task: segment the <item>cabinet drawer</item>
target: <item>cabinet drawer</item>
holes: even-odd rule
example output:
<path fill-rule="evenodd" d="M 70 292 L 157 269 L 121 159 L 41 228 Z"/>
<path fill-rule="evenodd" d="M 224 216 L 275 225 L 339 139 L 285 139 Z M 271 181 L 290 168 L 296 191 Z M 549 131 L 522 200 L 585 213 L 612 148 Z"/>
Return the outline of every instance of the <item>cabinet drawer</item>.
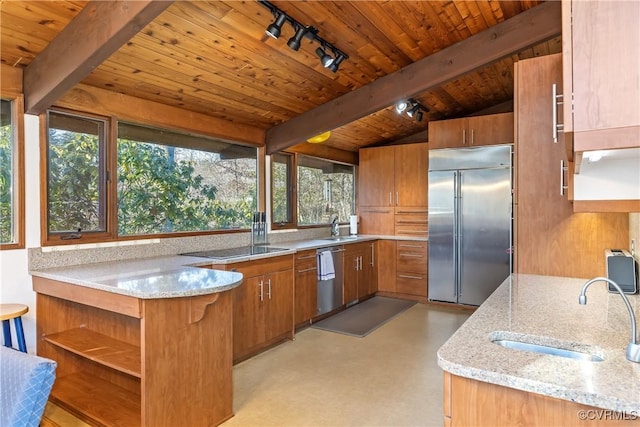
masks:
<path fill-rule="evenodd" d="M 394 209 L 391 207 L 360 207 L 359 212 L 360 217 L 359 232 L 363 234 L 381 234 L 394 235 Z"/>
<path fill-rule="evenodd" d="M 299 262 L 296 262 L 294 270 L 294 272 L 296 276 L 300 274 L 311 274 L 311 272 L 314 272 L 314 275 L 317 270 L 317 263 L 315 259 L 315 258 L 312 260 L 307 260 Z"/>
<path fill-rule="evenodd" d="M 396 279 L 396 291 L 400 293 L 427 297 L 427 275 L 405 273 L 398 272 Z"/>
<path fill-rule="evenodd" d="M 396 252 L 396 263 L 398 272 L 425 274 L 427 273 L 427 249 L 426 244 L 427 242 L 402 241 L 397 243 Z"/>
<path fill-rule="evenodd" d="M 210 268 L 231 271 L 236 271 L 242 273 L 245 279 L 251 277 L 272 273 L 277 271 L 290 270 L 293 268 L 293 256 L 289 255 L 261 259 L 257 260 L 226 264 L 214 265 Z"/>
<path fill-rule="evenodd" d="M 311 261 L 316 262 L 317 253 L 315 249 L 311 250 L 307 250 L 295 253 L 295 257 L 296 265 L 300 262 L 306 262 Z"/>
<path fill-rule="evenodd" d="M 426 210 L 412 210 L 401 208 L 395 210 L 395 234 L 398 235 L 415 236 L 426 237 L 428 234 L 428 214 Z"/>

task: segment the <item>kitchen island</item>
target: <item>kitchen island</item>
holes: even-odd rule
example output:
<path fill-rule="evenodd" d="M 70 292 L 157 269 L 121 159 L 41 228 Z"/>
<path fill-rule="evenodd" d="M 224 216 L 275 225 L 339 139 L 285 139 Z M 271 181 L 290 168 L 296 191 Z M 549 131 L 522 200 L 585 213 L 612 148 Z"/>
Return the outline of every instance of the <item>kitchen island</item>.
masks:
<path fill-rule="evenodd" d="M 587 291 L 588 305 L 579 305 L 578 298 L 585 279 L 516 274 L 509 277 L 438 351 L 438 364 L 444 371 L 444 405 L 445 425 L 609 425 L 640 425 L 640 364 L 627 361 L 625 352 L 631 337 L 629 315 L 620 294 L 607 292 L 606 283 L 595 283 Z M 600 361 L 587 361 L 503 347 L 492 341 L 511 340 L 571 350 L 604 359 Z M 640 296 L 628 295 L 635 313 L 640 313 Z"/>
<path fill-rule="evenodd" d="M 240 273 L 219 271 L 189 266 L 203 262 L 198 258 L 171 256 L 130 261 L 100 263 L 32 271 L 34 289 L 37 294 L 37 354 L 57 361 L 57 378 L 51 393 L 51 400 L 92 425 L 127 426 L 179 426 L 218 425 L 233 415 L 232 397 L 232 289 L 240 285 L 243 278 Z"/>

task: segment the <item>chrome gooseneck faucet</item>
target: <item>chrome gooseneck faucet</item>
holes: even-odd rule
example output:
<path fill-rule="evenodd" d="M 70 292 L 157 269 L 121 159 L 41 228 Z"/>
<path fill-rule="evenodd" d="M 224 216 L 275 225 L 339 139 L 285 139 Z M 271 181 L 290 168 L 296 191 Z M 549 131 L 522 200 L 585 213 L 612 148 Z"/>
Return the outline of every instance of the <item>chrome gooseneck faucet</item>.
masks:
<path fill-rule="evenodd" d="M 336 215 L 333 219 L 331 225 L 331 236 L 337 236 L 339 235 L 338 220 L 338 216 Z"/>
<path fill-rule="evenodd" d="M 632 307 L 627 297 L 616 282 L 604 277 L 596 277 L 585 283 L 581 291 L 579 298 L 579 304 L 586 305 L 587 301 L 586 292 L 587 288 L 593 283 L 599 281 L 603 281 L 612 285 L 622 297 L 630 315 L 631 323 L 631 340 L 627 348 L 626 355 L 627 359 L 633 362 L 640 363 L 640 345 L 636 333 L 636 318 Z"/>

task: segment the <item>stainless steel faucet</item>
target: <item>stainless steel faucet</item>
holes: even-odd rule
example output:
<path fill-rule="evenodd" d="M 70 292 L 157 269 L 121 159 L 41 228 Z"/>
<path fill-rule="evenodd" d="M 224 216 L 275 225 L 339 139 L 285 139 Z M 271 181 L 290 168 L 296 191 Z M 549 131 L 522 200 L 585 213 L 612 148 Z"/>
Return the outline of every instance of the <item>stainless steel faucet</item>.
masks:
<path fill-rule="evenodd" d="M 587 301 L 586 292 L 587 288 L 593 283 L 599 281 L 603 281 L 612 285 L 622 297 L 630 315 L 631 323 L 631 341 L 627 347 L 626 356 L 627 359 L 633 362 L 640 363 L 640 345 L 636 333 L 636 318 L 632 307 L 627 297 L 616 282 L 604 277 L 596 277 L 585 283 L 581 291 L 579 298 L 579 304 L 586 305 Z"/>
<path fill-rule="evenodd" d="M 336 214 L 333 219 L 331 225 L 331 236 L 338 236 L 339 234 L 338 221 L 338 217 Z"/>

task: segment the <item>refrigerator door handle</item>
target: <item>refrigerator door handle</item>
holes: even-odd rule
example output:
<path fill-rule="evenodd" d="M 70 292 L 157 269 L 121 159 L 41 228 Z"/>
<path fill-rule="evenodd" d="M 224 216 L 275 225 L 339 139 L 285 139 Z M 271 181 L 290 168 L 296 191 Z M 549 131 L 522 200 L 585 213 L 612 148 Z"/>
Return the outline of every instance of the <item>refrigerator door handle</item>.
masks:
<path fill-rule="evenodd" d="M 454 227 L 453 246 L 453 252 L 452 257 L 454 261 L 454 273 L 453 271 L 454 279 L 454 290 L 456 301 L 457 303 L 459 289 L 458 285 L 459 281 L 459 252 L 458 248 L 459 240 L 459 214 L 458 216 L 459 208 L 459 178 L 460 174 L 458 171 L 454 171 L 453 189 L 454 207 L 453 215 L 454 213 L 453 223 Z"/>

